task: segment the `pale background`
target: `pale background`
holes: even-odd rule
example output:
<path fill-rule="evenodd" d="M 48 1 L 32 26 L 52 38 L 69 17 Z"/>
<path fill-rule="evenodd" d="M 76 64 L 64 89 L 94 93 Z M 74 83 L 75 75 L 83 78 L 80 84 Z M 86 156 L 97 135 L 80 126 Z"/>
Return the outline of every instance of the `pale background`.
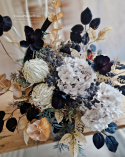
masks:
<path fill-rule="evenodd" d="M 102 49 L 105 54 L 109 55 L 112 59 L 119 57 L 120 60 L 125 60 L 125 16 L 124 18 L 125 12 L 125 0 L 62 0 L 62 7 L 59 9 L 63 12 L 64 16 L 61 22 L 63 28 L 61 32 L 62 36 L 65 40 L 69 39 L 69 33 L 72 26 L 76 24 L 80 23 L 80 15 L 81 11 L 87 7 L 89 7 L 92 11 L 94 18 L 99 17 L 101 18 L 101 24 L 98 30 L 102 29 L 103 27 L 112 26 L 113 29 L 109 36 L 107 42 L 97 44 L 98 49 Z M 13 19 L 13 24 L 21 35 L 21 39 L 25 39 L 23 37 L 22 29 L 21 25 L 27 25 L 27 20 L 14 19 L 14 15 L 18 15 L 20 12 L 23 13 L 26 11 L 25 6 L 26 5 L 25 0 L 0 0 L 0 14 L 4 16 L 8 15 Z M 119 148 L 116 154 L 108 152 L 106 147 L 105 147 L 98 151 L 93 145 L 92 140 L 92 136 L 88 136 L 87 139 L 88 143 L 84 152 L 85 152 L 86 156 L 91 157 L 125 157 L 125 152 L 124 148 L 125 144 L 125 139 L 124 130 L 119 130 L 116 134 L 118 140 L 120 144 Z M 59 157 L 57 156 L 63 157 L 63 156 L 67 157 L 71 156 L 66 152 L 61 154 L 56 150 L 51 149 L 54 146 L 50 145 L 40 146 L 37 151 L 37 148 L 32 148 L 25 150 L 23 150 L 12 153 L 1 155 L 0 156 L 9 157 L 36 157 L 34 156 L 41 157 Z M 36 22 L 34 18 L 31 21 L 33 28 L 40 28 L 43 22 L 43 16 L 48 14 L 48 4 L 51 0 L 28 0 L 28 8 L 30 13 L 33 12 L 37 15 L 42 15 Z M 9 77 L 10 73 L 15 71 L 20 67 L 12 61 L 5 53 L 2 47 L 0 45 L 0 74 L 5 73 L 7 74 L 7 77 Z M 1 37 L 0 39 L 4 43 L 7 50 L 10 54 L 13 59 L 18 59 L 22 58 L 24 54 L 14 46 L 10 44 L 5 42 L 4 37 Z M 19 43 L 20 39 L 16 34 L 12 33 L 14 37 Z M 8 33 L 3 34 L 8 36 Z"/>

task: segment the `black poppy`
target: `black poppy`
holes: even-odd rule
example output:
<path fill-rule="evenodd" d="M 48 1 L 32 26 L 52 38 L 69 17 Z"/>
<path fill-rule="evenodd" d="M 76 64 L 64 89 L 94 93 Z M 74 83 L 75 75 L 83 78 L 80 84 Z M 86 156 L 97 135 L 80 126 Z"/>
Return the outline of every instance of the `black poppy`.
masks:
<path fill-rule="evenodd" d="M 5 32 L 6 32 L 10 30 L 12 26 L 12 22 L 10 17 L 8 16 L 4 16 L 3 18 L 0 14 L 0 36 L 2 36 L 4 31 Z"/>
<path fill-rule="evenodd" d="M 30 26 L 25 26 L 24 32 L 25 30 L 26 41 L 24 41 L 24 40 L 20 42 L 20 46 L 23 47 L 27 48 L 28 47 L 30 46 L 30 49 L 33 50 L 39 50 L 43 47 L 44 43 L 43 39 L 42 41 L 43 34 L 41 30 L 42 29 L 36 29 L 34 32 L 33 28 L 29 27 Z"/>
<path fill-rule="evenodd" d="M 52 102 L 52 106 L 56 109 L 60 109 L 64 108 L 64 107 L 67 102 L 67 98 L 65 93 L 61 91 L 55 91 L 55 93 L 53 95 Z"/>
<path fill-rule="evenodd" d="M 105 75 L 107 73 L 111 71 L 111 66 L 114 65 L 110 62 L 110 58 L 107 56 L 100 55 L 96 57 L 93 62 L 92 65 L 93 70 L 100 73 L 101 74 Z"/>

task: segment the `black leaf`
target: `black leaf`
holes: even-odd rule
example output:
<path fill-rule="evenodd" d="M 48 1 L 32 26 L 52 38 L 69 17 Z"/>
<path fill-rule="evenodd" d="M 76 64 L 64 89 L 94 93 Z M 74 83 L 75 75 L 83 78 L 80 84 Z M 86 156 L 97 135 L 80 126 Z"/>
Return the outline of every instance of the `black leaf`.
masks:
<path fill-rule="evenodd" d="M 20 112 L 21 114 L 25 114 L 31 106 L 31 105 L 32 104 L 28 103 L 25 102 L 24 104 L 20 106 Z"/>
<path fill-rule="evenodd" d="M 78 24 L 74 26 L 70 29 L 74 32 L 76 32 L 81 34 L 83 32 L 84 28 L 81 24 Z"/>
<path fill-rule="evenodd" d="M 53 22 L 49 21 L 48 17 L 43 24 L 41 28 L 42 31 L 45 32 L 51 24 Z"/>
<path fill-rule="evenodd" d="M 95 133 L 93 136 L 93 142 L 96 148 L 99 149 L 102 147 L 103 147 L 104 143 L 104 136 L 103 135 L 99 133 Z"/>
<path fill-rule="evenodd" d="M 90 27 L 95 30 L 99 27 L 101 19 L 100 21 L 100 18 L 96 18 L 92 20 L 89 26 Z"/>
<path fill-rule="evenodd" d="M 27 60 L 28 61 L 32 59 L 34 59 L 35 55 L 32 54 L 36 53 L 30 49 L 30 48 L 29 46 L 25 54 L 23 62 L 24 64 Z M 33 58 L 33 56 L 34 56 L 34 57 Z"/>
<path fill-rule="evenodd" d="M 113 122 L 112 121 L 109 125 L 108 123 L 108 128 L 104 130 L 106 131 L 107 131 L 107 132 L 112 134 L 116 132 L 117 128 L 117 124 Z"/>
<path fill-rule="evenodd" d="M 81 43 L 82 42 L 82 38 L 80 34 L 75 32 L 71 32 L 70 34 L 70 38 L 72 42 L 73 41 L 76 43 Z"/>
<path fill-rule="evenodd" d="M 4 118 L 5 114 L 5 112 L 4 111 L 0 111 L 0 120 Z"/>
<path fill-rule="evenodd" d="M 30 108 L 27 113 L 27 118 L 30 122 L 34 119 L 39 119 L 39 117 L 37 116 L 39 113 L 39 109 L 34 106 Z"/>
<path fill-rule="evenodd" d="M 0 120 L 0 134 L 2 132 L 4 124 L 4 122 L 1 118 Z"/>
<path fill-rule="evenodd" d="M 120 64 L 115 68 L 121 70 L 125 69 L 125 65 L 124 64 Z"/>
<path fill-rule="evenodd" d="M 90 9 L 88 8 L 86 8 L 81 14 L 81 20 L 82 24 L 86 25 L 89 24 L 92 19 L 92 14 Z"/>
<path fill-rule="evenodd" d="M 121 92 L 122 90 L 122 93 L 125 97 L 125 85 L 121 86 L 119 89 Z"/>
<path fill-rule="evenodd" d="M 82 43 L 85 45 L 87 45 L 90 39 L 89 36 L 90 35 L 86 32 L 83 36 L 82 39 Z"/>
<path fill-rule="evenodd" d="M 125 84 L 125 75 L 120 75 L 119 77 L 118 75 L 117 81 L 121 83 L 121 84 Z"/>
<path fill-rule="evenodd" d="M 109 150 L 109 151 L 114 152 L 116 152 L 117 149 L 119 144 L 118 143 L 114 137 L 112 136 L 106 136 L 106 144 Z"/>
<path fill-rule="evenodd" d="M 15 118 L 11 118 L 7 121 L 6 126 L 6 127 L 10 132 L 14 132 L 17 126 L 17 120 Z"/>
<path fill-rule="evenodd" d="M 10 30 L 12 26 L 12 22 L 10 17 L 8 16 L 4 16 L 3 19 L 3 31 L 6 32 Z"/>

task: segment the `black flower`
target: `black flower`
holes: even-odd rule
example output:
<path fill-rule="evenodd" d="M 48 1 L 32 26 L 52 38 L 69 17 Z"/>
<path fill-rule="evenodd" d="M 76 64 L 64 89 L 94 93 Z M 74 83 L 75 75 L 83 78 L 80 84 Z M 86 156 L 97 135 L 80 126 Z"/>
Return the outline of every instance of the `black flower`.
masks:
<path fill-rule="evenodd" d="M 58 90 L 54 92 L 52 100 L 52 106 L 56 109 L 60 109 L 64 108 L 64 107 L 67 102 L 67 97 L 65 93 L 61 91 L 58 91 Z"/>
<path fill-rule="evenodd" d="M 92 65 L 93 70 L 100 73 L 101 74 L 105 75 L 107 73 L 111 71 L 111 66 L 114 65 L 110 62 L 110 58 L 107 56 L 100 55 L 96 57 L 93 62 Z"/>
<path fill-rule="evenodd" d="M 24 41 L 24 40 L 20 42 L 20 46 L 22 47 L 26 47 L 25 48 L 30 46 L 30 49 L 33 50 L 39 50 L 43 47 L 44 43 L 43 39 L 42 41 L 43 34 L 41 30 L 42 29 L 36 29 L 34 32 L 33 28 L 29 27 L 30 26 L 25 26 L 24 32 L 25 30 L 26 41 Z"/>
<path fill-rule="evenodd" d="M 2 36 L 4 31 L 5 32 L 6 32 L 10 30 L 12 26 L 12 22 L 10 17 L 8 16 L 4 16 L 3 18 L 0 14 L 0 36 Z"/>

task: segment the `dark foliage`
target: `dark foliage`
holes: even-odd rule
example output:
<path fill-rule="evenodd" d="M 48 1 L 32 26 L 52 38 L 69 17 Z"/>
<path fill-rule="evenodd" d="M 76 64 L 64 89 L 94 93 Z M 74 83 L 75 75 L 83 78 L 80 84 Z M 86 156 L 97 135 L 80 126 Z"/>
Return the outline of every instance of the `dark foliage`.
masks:
<path fill-rule="evenodd" d="M 76 43 L 81 43 L 82 42 L 82 38 L 80 34 L 80 33 L 75 32 L 71 32 L 70 35 L 70 37 L 71 41 L 72 41 Z"/>
<path fill-rule="evenodd" d="M 17 122 L 16 118 L 11 118 L 7 121 L 6 126 L 6 127 L 10 132 L 14 132 L 17 126 Z"/>
<path fill-rule="evenodd" d="M 108 128 L 104 130 L 106 131 L 107 131 L 107 132 L 112 134 L 116 132 L 117 128 L 117 124 L 113 122 L 112 121 L 109 125 L 108 123 Z"/>
<path fill-rule="evenodd" d="M 33 106 L 28 110 L 27 114 L 27 118 L 30 122 L 34 119 L 39 119 L 38 113 L 39 115 L 39 109 L 34 106 Z"/>
<path fill-rule="evenodd" d="M 82 39 L 82 43 L 85 45 L 87 45 L 90 40 L 89 35 L 87 32 L 83 35 Z"/>
<path fill-rule="evenodd" d="M 24 102 L 20 107 L 20 112 L 21 114 L 25 114 L 28 110 L 29 109 L 31 108 L 31 104 L 26 102 Z"/>
<path fill-rule="evenodd" d="M 3 119 L 6 113 L 4 111 L 0 111 L 0 120 Z"/>
<path fill-rule="evenodd" d="M 71 28 L 72 32 L 75 32 L 81 34 L 83 32 L 84 28 L 81 24 L 78 24 L 76 25 Z"/>
<path fill-rule="evenodd" d="M 89 26 L 93 29 L 95 30 L 99 27 L 100 23 L 100 18 L 96 18 L 91 21 Z"/>
<path fill-rule="evenodd" d="M 104 137 L 101 133 L 97 133 L 93 135 L 93 142 L 96 148 L 99 149 L 103 147 L 105 140 L 104 142 Z"/>
<path fill-rule="evenodd" d="M 4 16 L 3 18 L 0 14 L 0 36 L 4 35 L 3 34 L 3 32 L 7 32 L 11 29 L 12 25 L 12 22 L 10 17 L 8 16 Z"/>
<path fill-rule="evenodd" d="M 119 144 L 118 143 L 114 137 L 112 136 L 106 136 L 106 144 L 109 150 L 109 151 L 114 152 L 116 152 Z"/>
<path fill-rule="evenodd" d="M 0 120 L 0 134 L 2 132 L 4 124 L 4 122 L 1 118 Z"/>
<path fill-rule="evenodd" d="M 86 25 L 89 24 L 92 19 L 92 14 L 90 9 L 88 8 L 86 8 L 81 14 L 81 20 L 82 24 Z"/>

